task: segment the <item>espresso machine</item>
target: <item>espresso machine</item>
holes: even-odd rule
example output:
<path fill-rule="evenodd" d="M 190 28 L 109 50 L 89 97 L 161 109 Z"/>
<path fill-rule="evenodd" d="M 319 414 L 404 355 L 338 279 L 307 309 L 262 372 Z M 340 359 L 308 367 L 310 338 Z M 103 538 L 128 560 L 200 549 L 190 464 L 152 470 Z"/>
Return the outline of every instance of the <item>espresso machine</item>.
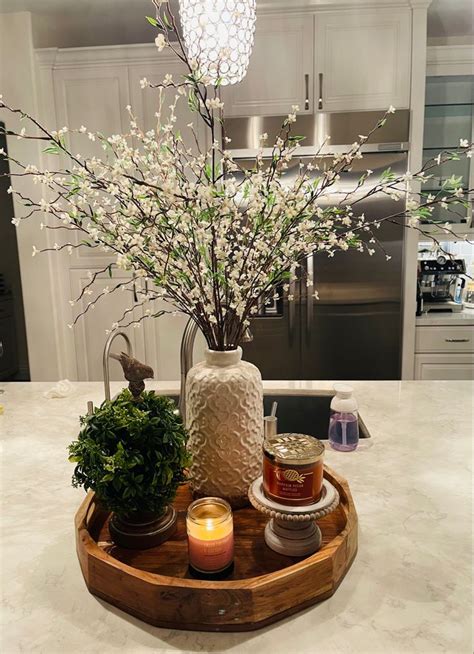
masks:
<path fill-rule="evenodd" d="M 418 297 L 417 314 L 433 311 L 444 311 L 459 312 L 463 310 L 462 295 L 462 290 L 465 284 L 465 279 L 463 275 L 467 272 L 464 259 L 454 259 L 441 255 L 434 259 L 423 259 L 418 261 Z"/>

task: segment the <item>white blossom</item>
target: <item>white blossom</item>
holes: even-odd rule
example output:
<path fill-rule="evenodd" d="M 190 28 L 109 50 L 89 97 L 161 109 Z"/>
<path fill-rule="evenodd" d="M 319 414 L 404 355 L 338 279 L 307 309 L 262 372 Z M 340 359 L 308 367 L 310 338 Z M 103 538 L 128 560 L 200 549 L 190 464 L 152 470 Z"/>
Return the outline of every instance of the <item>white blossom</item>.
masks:
<path fill-rule="evenodd" d="M 76 247 L 95 248 L 98 254 L 107 253 L 111 264 L 97 274 L 89 271 L 87 283 L 71 306 L 82 305 L 82 298 L 91 298 L 85 307 L 92 309 L 101 297 L 120 289 L 142 306 L 142 316 L 156 315 L 155 302 L 177 314 L 192 316 L 205 335 L 209 348 L 236 347 L 242 330 L 261 305 L 279 300 L 282 292 L 294 301 L 293 287 L 300 262 L 317 250 L 330 258 L 351 248 L 373 255 L 378 242 L 372 234 L 386 219 L 359 214 L 360 199 L 366 188 L 363 181 L 374 172 L 356 161 L 362 158 L 361 145 L 369 137 L 361 134 L 348 150 L 332 157 L 304 158 L 298 153 L 297 128 L 293 128 L 300 107 L 292 106 L 277 135 L 259 134 L 260 147 L 252 165 L 244 168 L 228 147 L 230 137 L 217 141 L 218 129 L 209 130 L 208 146 L 202 146 L 200 118 L 204 125 L 217 127 L 223 105 L 215 90 L 204 88 L 209 82 L 199 71 L 198 62 L 189 61 L 188 76 L 175 83 L 169 72 L 156 87 L 155 123 L 144 128 L 127 105 L 130 126 L 125 134 L 100 134 L 81 126 L 77 131 L 101 145 L 106 154 L 83 157 L 70 155 L 64 171 L 39 170 L 31 164 L 23 169 L 39 187 L 38 199 L 24 205 L 49 215 L 43 226 L 60 230 L 52 233 L 66 236 L 51 248 L 72 253 Z M 374 190 L 396 201 L 407 197 L 406 210 L 394 207 L 393 214 L 407 216 L 407 224 L 416 227 L 429 211 L 421 210 L 419 195 L 410 189 L 410 183 L 430 176 L 409 172 L 402 176 L 393 174 L 377 176 Z M 448 207 L 463 198 L 462 184 L 453 177 L 442 199 L 432 197 L 426 202 Z M 189 103 L 196 116 L 179 135 L 176 126 L 180 103 Z M 320 298 L 312 278 L 302 279 L 315 299 Z M 110 286 L 96 288 L 96 281 L 108 273 L 112 279 Z M 352 189 L 343 172 L 360 170 Z M 170 42 L 160 33 L 155 42 L 160 51 Z M 273 147 L 272 159 L 264 159 L 265 147 Z M 67 133 L 66 126 L 51 136 L 58 139 Z M 142 90 L 151 86 L 146 77 L 140 80 Z M 118 319 L 110 328 L 115 330 L 124 322 Z M 124 281 L 124 270 L 131 279 Z M 40 250 L 33 246 L 33 256 Z M 67 158 L 67 145 L 62 155 Z"/>
<path fill-rule="evenodd" d="M 155 39 L 155 44 L 159 51 L 161 51 L 165 48 L 166 44 L 166 40 L 164 35 L 161 32 Z"/>
<path fill-rule="evenodd" d="M 217 97 L 213 98 L 208 98 L 206 101 L 206 106 L 210 109 L 221 109 L 224 107 L 224 103 Z"/>

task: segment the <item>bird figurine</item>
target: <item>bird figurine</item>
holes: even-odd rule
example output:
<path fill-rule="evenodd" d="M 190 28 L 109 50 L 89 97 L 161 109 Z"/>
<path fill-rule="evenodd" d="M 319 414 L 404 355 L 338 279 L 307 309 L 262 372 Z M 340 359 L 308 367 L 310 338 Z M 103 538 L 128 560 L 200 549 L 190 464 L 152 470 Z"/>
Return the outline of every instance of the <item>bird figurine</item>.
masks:
<path fill-rule="evenodd" d="M 129 383 L 128 387 L 134 400 L 137 401 L 145 387 L 144 379 L 153 379 L 154 373 L 152 368 L 123 352 L 119 355 L 111 353 L 110 357 L 116 360 L 121 364 L 125 378 Z"/>

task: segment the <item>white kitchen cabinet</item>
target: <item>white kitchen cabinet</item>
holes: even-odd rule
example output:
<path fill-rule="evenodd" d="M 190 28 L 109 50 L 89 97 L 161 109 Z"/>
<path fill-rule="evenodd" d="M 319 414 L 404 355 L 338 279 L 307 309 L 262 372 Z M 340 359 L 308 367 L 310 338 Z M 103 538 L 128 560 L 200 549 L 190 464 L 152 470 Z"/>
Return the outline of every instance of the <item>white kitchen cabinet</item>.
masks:
<path fill-rule="evenodd" d="M 111 328 L 111 324 L 120 318 L 127 309 L 133 309 L 124 322 L 128 322 L 139 319 L 142 314 L 142 309 L 138 307 L 134 309 L 133 294 L 130 290 L 118 291 L 104 297 L 77 322 L 73 330 L 77 365 L 77 380 L 99 381 L 103 379 L 102 364 L 102 354 L 107 337 L 106 330 Z M 114 285 L 125 281 L 130 278 L 130 274 L 114 271 L 112 279 L 106 274 L 101 275 L 94 284 L 94 291 L 92 296 L 86 295 L 80 302 L 77 308 L 78 312 L 85 309 L 88 303 L 106 288 L 112 289 Z M 143 361 L 147 360 L 146 355 L 144 329 L 142 325 L 136 328 L 132 326 L 124 329 L 131 341 L 134 356 Z M 89 282 L 88 269 L 72 269 L 69 275 L 71 297 L 78 297 L 82 288 Z M 118 362 L 110 359 L 110 379 L 123 380 L 122 368 Z M 127 350 L 123 339 L 118 339 L 111 351 L 119 353 Z M 153 362 L 149 362 L 153 367 Z"/>
<path fill-rule="evenodd" d="M 283 15 L 262 15 L 257 18 L 254 45 L 247 74 L 241 83 L 222 88 L 222 97 L 225 103 L 224 111 L 226 116 L 283 115 L 290 112 L 292 105 L 299 105 L 301 113 L 313 111 L 313 15 L 305 15 L 282 14 Z"/>
<path fill-rule="evenodd" d="M 152 43 L 150 46 L 132 46 L 39 51 L 38 56 L 42 78 L 42 110 L 46 123 L 54 130 L 66 125 L 76 130 L 84 124 L 90 131 L 100 131 L 106 135 L 129 132 L 129 116 L 125 106 L 130 104 L 140 126 L 145 130 L 155 128 L 158 90 L 140 87 L 140 80 L 145 77 L 152 83 L 161 82 L 166 74 L 172 74 L 177 82 L 184 69 L 170 55 L 160 54 Z M 111 280 L 106 272 L 100 275 L 92 296 L 85 296 L 79 305 L 71 309 L 69 301 L 78 297 L 83 286 L 89 281 L 88 272 L 94 273 L 104 268 L 116 258 L 98 249 L 80 248 L 74 250 L 70 256 L 62 251 L 54 258 L 57 307 L 57 330 L 64 346 L 62 376 L 83 381 L 102 379 L 102 353 L 107 336 L 106 332 L 128 307 L 133 307 L 133 294 L 129 291 L 118 291 L 97 302 L 94 309 L 78 321 L 72 331 L 66 325 L 106 286 L 110 287 L 128 278 L 122 271 L 115 270 Z M 156 379 L 178 379 L 180 342 L 186 320 L 185 316 L 169 314 L 156 319 L 144 319 L 139 326 L 126 329 L 132 343 L 134 355 L 154 367 Z M 104 156 L 99 144 L 88 139 L 86 135 L 73 133 L 68 136 L 74 153 L 79 152 L 85 156 Z M 181 130 L 185 143 L 190 146 L 195 145 L 186 126 L 191 120 L 197 125 L 196 115 L 191 113 L 184 96 L 178 104 L 176 127 Z M 123 379 L 119 363 L 110 360 L 111 379 Z M 130 315 L 129 320 L 139 320 L 143 315 L 144 308 L 136 306 Z M 197 337 L 195 360 L 201 360 L 204 345 L 201 339 Z M 201 148 L 206 146 L 206 132 L 198 127 L 198 137 Z M 170 88 L 166 93 L 165 112 L 173 99 L 175 91 Z M 118 340 L 112 351 L 124 350 L 124 343 Z M 77 234 L 72 234 L 75 243 L 80 240 Z"/>
<path fill-rule="evenodd" d="M 66 126 L 71 130 L 77 130 L 83 125 L 91 132 L 100 132 L 106 136 L 114 134 L 127 132 L 129 120 L 125 107 L 130 102 L 127 69 L 117 64 L 97 65 L 91 61 L 89 48 L 77 52 L 73 64 L 53 70 L 54 110 L 56 117 L 56 129 Z M 69 260 L 62 256 L 63 262 L 69 262 L 71 267 L 92 268 L 104 268 L 112 259 L 99 249 L 78 248 L 74 250 Z M 99 141 L 89 139 L 87 133 L 70 132 L 67 136 L 72 153 L 88 157 L 96 156 L 103 159 L 104 152 Z M 81 239 L 78 233 L 72 233 L 72 242 L 79 243 Z M 61 156 L 63 166 L 68 169 L 70 161 Z"/>
<path fill-rule="evenodd" d="M 416 335 L 415 348 L 418 353 L 428 352 L 453 353 L 474 351 L 474 327 L 470 326 L 465 327 L 460 325 L 447 326 L 420 326 L 416 328 Z"/>
<path fill-rule="evenodd" d="M 415 379 L 426 380 L 474 380 L 474 327 L 469 325 L 440 325 L 438 326 L 417 326 L 415 342 Z"/>
<path fill-rule="evenodd" d="M 315 13 L 315 108 L 324 111 L 352 111 L 386 109 L 391 105 L 397 108 L 408 108 L 410 104 L 411 36 L 411 10 L 407 8 L 382 8 L 319 12 Z"/>
<path fill-rule="evenodd" d="M 415 354 L 415 379 L 420 380 L 474 380 L 474 354 L 464 353 L 466 354 Z"/>
<path fill-rule="evenodd" d="M 174 82 L 179 83 L 186 72 L 184 66 L 168 55 L 166 56 L 156 56 L 153 62 L 135 64 L 128 67 L 129 84 L 132 108 L 139 121 L 140 126 L 145 130 L 156 129 L 157 119 L 155 114 L 158 108 L 159 89 L 146 87 L 142 89 L 139 81 L 145 78 L 152 84 L 158 84 L 162 82 L 167 74 L 172 75 Z M 191 129 L 186 126 L 192 122 L 198 137 L 199 146 L 203 151 L 208 146 L 207 129 L 197 113 L 190 111 L 186 94 L 178 100 L 175 114 L 176 118 L 175 129 L 180 131 L 183 141 L 187 148 L 191 148 L 196 152 L 196 143 Z M 164 93 L 164 99 L 162 109 L 164 118 L 170 114 L 169 106 L 175 101 L 176 89 L 170 86 Z"/>
<path fill-rule="evenodd" d="M 126 68 L 117 65 L 99 66 L 92 66 L 85 56 L 83 61 L 74 67 L 61 69 L 54 71 L 54 92 L 58 127 L 66 126 L 71 129 L 78 129 L 83 125 L 91 131 L 99 131 L 107 135 L 126 132 L 128 124 L 127 112 L 125 108 L 129 101 L 128 81 Z M 69 136 L 72 151 L 88 156 L 103 156 L 103 151 L 98 141 L 92 142 L 86 135 L 74 133 Z"/>

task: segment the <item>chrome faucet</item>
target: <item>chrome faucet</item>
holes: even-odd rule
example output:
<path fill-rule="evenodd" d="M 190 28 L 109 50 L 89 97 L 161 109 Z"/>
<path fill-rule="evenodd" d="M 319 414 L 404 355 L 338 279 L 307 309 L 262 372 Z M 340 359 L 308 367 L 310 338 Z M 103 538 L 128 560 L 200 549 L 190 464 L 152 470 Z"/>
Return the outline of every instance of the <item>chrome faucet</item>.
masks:
<path fill-rule="evenodd" d="M 186 425 L 186 404 L 185 391 L 187 375 L 193 364 L 193 353 L 195 340 L 198 330 L 198 326 L 191 317 L 184 328 L 180 351 L 180 367 L 181 371 L 180 378 L 180 393 L 178 405 L 179 412 L 185 425 Z M 253 336 L 248 326 L 242 338 L 242 342 L 252 342 Z"/>
<path fill-rule="evenodd" d="M 178 406 L 184 425 L 186 422 L 186 406 L 185 391 L 186 379 L 189 371 L 193 365 L 193 353 L 195 340 L 198 330 L 198 324 L 190 317 L 184 329 L 180 350 L 180 392 Z"/>
<path fill-rule="evenodd" d="M 131 357 L 133 356 L 132 345 L 126 333 L 122 331 L 112 331 L 108 337 L 104 348 L 103 357 L 103 369 L 104 385 L 105 399 L 110 401 L 111 397 L 110 392 L 110 374 L 109 367 L 110 349 L 112 344 L 116 337 L 121 336 L 125 341 L 127 348 L 127 354 Z"/>

